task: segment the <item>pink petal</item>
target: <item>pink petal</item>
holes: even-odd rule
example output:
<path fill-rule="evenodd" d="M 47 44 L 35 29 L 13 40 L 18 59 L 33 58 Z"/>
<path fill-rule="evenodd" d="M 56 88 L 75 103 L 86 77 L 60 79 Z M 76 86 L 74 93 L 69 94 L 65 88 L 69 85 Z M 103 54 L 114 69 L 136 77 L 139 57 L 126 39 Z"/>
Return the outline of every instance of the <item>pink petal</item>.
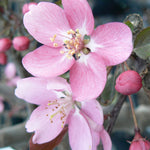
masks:
<path fill-rule="evenodd" d="M 84 57 L 86 58 L 80 58 L 78 62 L 77 60 L 76 62 L 73 66 L 70 71 L 70 81 L 74 99 L 79 101 L 92 99 L 98 97 L 98 96 L 102 91 L 104 88 L 106 81 L 106 68 L 96 55 L 92 53 L 89 54 Z"/>
<path fill-rule="evenodd" d="M 76 30 L 74 29 L 79 29 L 79 30 L 82 35 L 86 34 L 90 35 L 92 32 L 94 28 L 94 20 L 93 16 L 92 11 L 87 1 L 88 0 L 62 0 L 62 2 L 64 9 L 65 13 L 70 24 L 72 28 L 72 29 Z"/>
<path fill-rule="evenodd" d="M 128 26 L 122 23 L 118 23 L 117 22 L 113 23 L 109 23 L 102 25 L 98 26 L 94 31 L 91 36 L 91 40 L 89 44 L 86 46 L 88 47 L 92 50 L 90 51 L 97 53 L 100 57 L 104 61 L 107 66 L 114 65 L 121 63 L 127 59 L 130 55 L 132 51 L 133 47 L 132 40 L 132 35 L 131 31 Z"/>
<path fill-rule="evenodd" d="M 97 131 L 91 129 L 92 139 L 92 149 L 90 150 L 97 150 L 97 146 L 99 145 L 100 141 L 100 137 L 99 132 L 95 132 Z"/>
<path fill-rule="evenodd" d="M 70 30 L 70 26 L 66 17 L 63 9 L 59 7 L 55 4 L 47 2 L 40 2 L 39 4 L 34 6 L 29 12 L 24 15 L 24 24 L 29 33 L 38 41 L 43 44 L 50 46 L 53 46 L 53 42 L 50 41 L 50 37 L 51 38 L 55 35 L 56 35 L 55 44 L 56 42 L 59 46 L 62 45 L 63 41 L 64 38 L 65 40 L 65 36 L 63 35 L 67 35 L 67 31 Z"/>
<path fill-rule="evenodd" d="M 17 83 L 17 87 L 15 91 L 15 95 L 20 98 L 26 100 L 28 102 L 39 105 L 40 104 L 47 103 L 49 100 L 57 98 L 56 97 L 56 95 L 51 91 L 47 90 L 47 85 L 48 79 L 46 79 L 30 77 L 31 78 L 26 78 L 18 81 Z M 52 80 L 53 82 L 53 79 L 49 79 L 49 81 Z"/>
<path fill-rule="evenodd" d="M 69 59 L 63 54 L 60 53 L 60 48 L 58 48 L 56 49 L 45 46 L 41 46 L 34 51 L 27 54 L 23 59 L 23 64 L 25 68 L 26 69 L 32 74 L 35 76 L 44 77 L 54 77 L 62 74 L 69 70 L 72 65 L 73 65 L 74 61 L 75 61 L 73 57 Z"/>
<path fill-rule="evenodd" d="M 56 78 L 54 78 L 54 79 L 49 81 L 47 84 L 47 89 L 50 90 L 54 90 L 52 89 L 59 91 L 67 91 L 69 95 L 70 94 L 71 96 L 72 91 L 71 93 L 71 88 L 68 82 L 66 82 L 68 81 L 63 78 L 59 77 Z"/>
<path fill-rule="evenodd" d="M 90 129 L 87 122 L 84 117 L 80 114 L 79 110 L 77 109 L 71 116 L 70 114 L 69 127 L 69 139 L 72 150 L 91 150 L 92 146 L 92 138 L 91 134 Z"/>
<path fill-rule="evenodd" d="M 7 81 L 7 85 L 11 87 L 13 87 L 17 85 L 17 82 L 21 79 L 20 76 L 17 76 Z"/>
<path fill-rule="evenodd" d="M 11 78 L 15 77 L 16 73 L 16 68 L 14 63 L 8 63 L 5 68 L 5 71 L 4 72 L 7 79 L 11 79 Z"/>
<path fill-rule="evenodd" d="M 4 108 L 4 105 L 2 101 L 0 101 L 0 113 L 3 112 Z"/>
<path fill-rule="evenodd" d="M 82 112 L 95 122 L 99 126 L 103 125 L 103 120 L 104 122 L 103 116 L 103 112 L 102 108 L 99 103 L 96 99 L 92 99 L 94 100 L 85 101 L 87 102 L 82 102 L 82 104 L 81 108 Z"/>
<path fill-rule="evenodd" d="M 56 137 L 57 137 L 60 132 L 61 132 L 63 128 L 62 126 L 62 122 L 60 113 L 59 113 L 52 118 L 52 123 L 50 119 L 50 118 L 55 112 L 52 111 L 52 109 L 50 109 L 51 105 L 48 109 L 46 109 L 46 105 L 42 105 L 44 106 L 40 106 L 33 111 L 30 117 L 30 118 L 26 124 L 26 128 L 28 132 L 32 132 L 35 131 L 35 133 L 33 137 L 33 143 L 36 144 L 36 143 L 40 144 L 48 142 L 52 140 Z"/>
<path fill-rule="evenodd" d="M 102 139 L 103 149 L 106 150 L 111 150 L 112 148 L 112 143 L 109 135 L 106 131 L 106 130 L 103 129 L 100 133 L 101 141 Z"/>

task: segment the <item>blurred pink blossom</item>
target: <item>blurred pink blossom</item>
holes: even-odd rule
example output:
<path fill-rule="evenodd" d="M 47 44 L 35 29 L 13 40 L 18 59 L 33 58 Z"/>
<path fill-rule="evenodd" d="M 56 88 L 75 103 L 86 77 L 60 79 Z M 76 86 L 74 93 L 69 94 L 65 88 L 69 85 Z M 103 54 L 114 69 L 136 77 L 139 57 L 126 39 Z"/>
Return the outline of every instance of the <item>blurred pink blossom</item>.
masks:
<path fill-rule="evenodd" d="M 5 52 L 0 52 L 0 63 L 1 65 L 5 65 L 7 62 L 7 54 L 6 56 Z"/>
<path fill-rule="evenodd" d="M 12 44 L 11 40 L 8 38 L 1 38 L 0 41 L 0 52 L 4 52 L 10 49 L 10 48 Z"/>
<path fill-rule="evenodd" d="M 15 91 L 16 96 L 27 101 L 27 102 L 39 105 L 32 113 L 26 125 L 27 132 L 35 132 L 33 139 L 33 143 L 37 143 L 40 144 L 48 142 L 52 140 L 59 135 L 59 134 L 63 129 L 65 125 L 68 125 L 69 139 L 71 148 L 74 150 L 96 150 L 101 138 L 103 144 L 104 150 L 111 150 L 111 141 L 108 133 L 104 130 L 103 125 L 103 112 L 101 107 L 99 103 L 94 99 L 83 102 L 79 102 L 75 101 L 72 97 L 73 92 L 70 86 L 65 79 L 59 77 L 53 78 L 47 79 L 49 78 L 39 78 L 31 77 L 18 81 L 16 90 Z"/>
<path fill-rule="evenodd" d="M 30 41 L 28 37 L 24 36 L 17 36 L 19 37 L 15 37 L 13 40 L 13 46 L 15 50 L 19 51 L 23 51 L 28 49 L 29 47 Z"/>
<path fill-rule="evenodd" d="M 30 9 L 31 6 L 33 5 L 37 5 L 37 3 L 33 2 L 28 3 L 24 4 L 22 8 L 22 12 L 23 14 L 27 13 Z"/>
<path fill-rule="evenodd" d="M 60 75 L 64 73 L 70 69 L 70 81 L 71 87 L 74 91 L 73 96 L 77 100 L 86 100 L 95 98 L 103 91 L 106 81 L 106 66 L 110 66 L 115 65 L 121 63 L 127 59 L 130 55 L 132 51 L 132 34 L 130 29 L 125 24 L 116 22 L 107 24 L 101 25 L 94 29 L 94 19 L 91 8 L 86 0 L 79 0 L 78 2 L 75 0 L 62 0 L 63 9 L 56 5 L 52 3 L 48 2 L 41 2 L 37 5 L 31 8 L 29 12 L 24 15 L 24 24 L 29 33 L 38 41 L 44 45 L 38 48 L 34 51 L 27 54 L 23 59 L 23 65 L 29 72 L 35 76 L 42 77 L 54 77 Z"/>
<path fill-rule="evenodd" d="M 132 70 L 127 70 L 129 71 L 122 72 L 118 77 L 116 80 L 116 82 L 115 89 L 120 93 L 124 95 L 130 95 L 136 93 L 141 89 L 142 85 L 142 78 L 140 76 L 137 72 Z"/>
<path fill-rule="evenodd" d="M 3 112 L 4 108 L 3 100 L 5 99 L 1 96 L 0 97 L 0 113 Z"/>
<path fill-rule="evenodd" d="M 20 77 L 16 75 L 16 67 L 14 63 L 8 63 L 5 68 L 4 73 L 5 74 L 6 82 L 8 86 L 16 86 L 17 82 L 20 78 Z"/>

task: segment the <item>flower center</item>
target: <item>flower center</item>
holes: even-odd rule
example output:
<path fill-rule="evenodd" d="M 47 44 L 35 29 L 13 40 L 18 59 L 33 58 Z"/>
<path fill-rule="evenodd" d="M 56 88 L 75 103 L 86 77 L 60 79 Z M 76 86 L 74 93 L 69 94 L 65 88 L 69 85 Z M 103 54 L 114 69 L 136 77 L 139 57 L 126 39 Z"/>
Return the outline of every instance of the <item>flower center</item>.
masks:
<path fill-rule="evenodd" d="M 47 118 L 48 116 L 51 124 L 52 123 L 54 122 L 54 117 L 58 117 L 56 118 L 61 120 L 61 127 L 63 128 L 65 124 L 66 119 L 69 113 L 72 108 L 72 101 L 70 99 L 64 98 L 60 98 L 58 101 L 57 99 L 53 101 L 48 101 L 48 103 L 46 107 L 45 108 L 45 109 L 49 109 L 50 110 L 50 114 L 46 114 Z"/>
<path fill-rule="evenodd" d="M 86 35 L 84 37 L 80 34 L 79 29 L 76 29 L 75 31 L 71 29 L 67 31 L 67 34 L 66 39 L 62 42 L 64 42 L 63 46 L 66 48 L 60 51 L 61 54 L 66 54 L 66 57 L 70 59 L 72 56 L 76 59 L 79 59 L 82 54 L 83 54 L 87 55 L 90 51 L 90 49 L 85 47 L 85 45 L 89 43 L 90 39 L 90 37 Z M 54 42 L 56 38 L 56 35 L 55 35 L 51 38 L 49 39 L 53 42 Z M 59 45 L 57 43 L 53 43 L 53 46 L 56 47 Z"/>

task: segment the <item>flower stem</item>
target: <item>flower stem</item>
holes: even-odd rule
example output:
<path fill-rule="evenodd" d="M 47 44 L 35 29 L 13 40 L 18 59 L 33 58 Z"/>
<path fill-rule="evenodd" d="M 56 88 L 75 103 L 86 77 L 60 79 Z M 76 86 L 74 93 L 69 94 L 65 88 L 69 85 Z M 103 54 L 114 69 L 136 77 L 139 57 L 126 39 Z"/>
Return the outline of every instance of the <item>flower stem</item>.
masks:
<path fill-rule="evenodd" d="M 132 100 L 131 95 L 128 95 L 128 96 L 130 103 L 132 114 L 135 128 L 135 131 L 138 131 L 139 130 L 136 117 L 135 114 L 135 113 Z"/>
<path fill-rule="evenodd" d="M 127 70 L 130 70 L 129 65 L 128 67 L 126 60 L 124 63 L 125 67 L 126 65 Z"/>

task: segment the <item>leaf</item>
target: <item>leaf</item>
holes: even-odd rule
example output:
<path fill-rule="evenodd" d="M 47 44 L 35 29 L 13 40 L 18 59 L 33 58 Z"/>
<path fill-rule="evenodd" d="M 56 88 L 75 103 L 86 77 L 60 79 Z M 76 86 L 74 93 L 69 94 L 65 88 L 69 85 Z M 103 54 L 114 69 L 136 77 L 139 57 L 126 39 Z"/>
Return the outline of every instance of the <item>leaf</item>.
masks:
<path fill-rule="evenodd" d="M 124 23 L 130 28 L 133 33 L 134 29 L 134 26 L 129 20 Z"/>
<path fill-rule="evenodd" d="M 134 51 L 139 58 L 140 56 L 140 58 L 145 60 L 149 58 L 150 56 L 150 44 L 147 44 L 145 45 L 134 49 Z"/>
<path fill-rule="evenodd" d="M 53 150 L 62 140 L 64 136 L 68 129 L 68 127 L 64 127 L 63 131 L 54 139 L 51 141 L 47 143 L 41 144 L 33 144 L 32 139 L 33 136 L 31 137 L 29 142 L 30 150 Z"/>
<path fill-rule="evenodd" d="M 135 40 L 134 45 L 135 48 L 140 47 L 142 46 L 150 43 L 150 27 L 146 27 L 148 28 L 143 29 L 137 36 Z"/>
<path fill-rule="evenodd" d="M 150 56 L 150 27 L 146 27 L 148 28 L 143 29 L 137 36 L 134 43 L 134 51 L 138 57 L 139 56 L 141 59 L 145 59 L 144 60 L 149 58 Z"/>

